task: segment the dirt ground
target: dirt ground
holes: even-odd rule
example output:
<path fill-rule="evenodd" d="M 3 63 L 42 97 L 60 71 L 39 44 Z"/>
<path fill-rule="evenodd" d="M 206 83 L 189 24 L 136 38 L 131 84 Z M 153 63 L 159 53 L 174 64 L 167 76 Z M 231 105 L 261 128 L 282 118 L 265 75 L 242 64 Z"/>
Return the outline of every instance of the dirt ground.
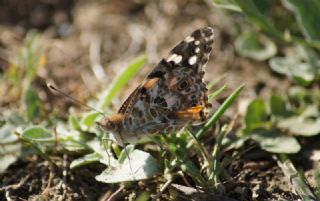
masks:
<path fill-rule="evenodd" d="M 8 59 L 23 40 L 27 32 L 33 29 L 43 32 L 43 38 L 41 43 L 45 50 L 46 57 L 46 65 L 38 74 L 37 78 L 33 85 L 40 92 L 42 101 L 46 103 L 44 107 L 47 113 L 55 112 L 60 118 L 65 118 L 69 115 L 65 113 L 71 106 L 79 111 L 84 109 L 71 102 L 50 93 L 45 84 L 47 82 L 52 82 L 62 90 L 85 102 L 96 96 L 98 92 L 106 88 L 116 73 L 130 61 L 137 56 L 146 52 L 149 63 L 129 85 L 128 89 L 123 92 L 125 97 L 150 70 L 155 63 L 165 56 L 172 46 L 197 28 L 205 26 L 213 26 L 215 30 L 215 39 L 213 55 L 208 64 L 205 78 L 208 82 L 226 72 L 226 77 L 220 85 L 227 84 L 229 88 L 218 101 L 223 99 L 234 89 L 244 82 L 246 86 L 237 104 L 225 114 L 225 119 L 231 119 L 234 112 L 241 113 L 241 103 L 257 96 L 267 97 L 270 92 L 276 90 L 281 92 L 289 86 L 289 82 L 283 78 L 272 74 L 265 63 L 257 62 L 239 57 L 235 52 L 232 33 L 236 31 L 233 26 L 233 18 L 228 17 L 220 10 L 209 6 L 204 1 L 180 0 L 147 1 L 143 0 L 127 1 L 100 1 L 30 0 L 26 1 L 10 0 L 5 0 L 0 3 L 0 73 L 7 69 Z M 54 168 L 46 161 L 34 155 L 24 160 L 20 160 L 13 164 L 4 175 L 0 175 L 0 200 L 5 200 L 9 197 L 13 200 L 103 200 L 120 188 L 116 185 L 109 185 L 97 182 L 93 177 L 104 169 L 99 163 L 74 170 L 69 170 L 68 166 L 75 156 L 59 155 L 50 158 L 59 166 Z M 224 184 L 224 197 L 220 199 L 253 200 L 299 200 L 298 196 L 294 193 L 285 177 L 271 155 L 255 147 L 232 162 L 228 170 L 231 176 L 230 181 Z M 157 192 L 157 183 L 163 183 L 162 177 L 125 185 L 125 189 L 118 196 L 117 200 L 128 199 L 146 189 L 153 193 Z M 4 98 L 0 107 L 15 107 L 20 103 Z M 161 195 L 160 200 L 170 200 L 172 196 L 169 189 Z M 209 194 L 204 193 L 193 199 L 214 200 Z M 115 109 L 119 107 L 124 98 L 113 101 Z M 103 74 L 96 73 L 100 65 L 103 66 Z M 175 181 L 174 183 L 184 185 L 183 181 Z M 188 200 L 181 196 L 179 200 Z"/>

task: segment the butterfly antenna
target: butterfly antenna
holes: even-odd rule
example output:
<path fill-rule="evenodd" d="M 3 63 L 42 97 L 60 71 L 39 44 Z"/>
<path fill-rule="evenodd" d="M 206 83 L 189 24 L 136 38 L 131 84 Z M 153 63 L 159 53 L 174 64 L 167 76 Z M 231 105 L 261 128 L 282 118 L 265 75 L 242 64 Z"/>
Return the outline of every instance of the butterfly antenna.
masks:
<path fill-rule="evenodd" d="M 57 88 L 51 84 L 47 83 L 47 87 L 51 90 L 57 92 L 67 98 L 80 105 L 85 107 L 89 109 L 97 112 L 105 117 L 106 115 L 102 112 L 96 109 L 95 108 L 84 103 L 83 103 L 75 98 L 69 95 L 61 90 Z"/>

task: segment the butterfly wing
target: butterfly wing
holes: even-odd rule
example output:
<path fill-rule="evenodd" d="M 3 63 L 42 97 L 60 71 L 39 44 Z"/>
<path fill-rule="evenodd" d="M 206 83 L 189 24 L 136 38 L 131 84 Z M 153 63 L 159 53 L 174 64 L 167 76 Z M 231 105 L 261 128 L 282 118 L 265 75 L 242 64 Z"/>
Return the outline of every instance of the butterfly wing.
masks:
<path fill-rule="evenodd" d="M 205 120 L 206 116 L 204 111 L 209 105 L 207 95 L 207 88 L 203 81 L 204 71 L 204 67 L 208 60 L 212 48 L 213 38 L 213 28 L 207 27 L 195 31 L 171 50 L 169 56 L 161 61 L 146 78 L 142 84 L 134 91 L 124 103 L 118 112 L 125 115 L 124 126 L 124 130 L 135 134 L 142 133 L 156 133 L 164 129 L 171 130 L 188 122 L 197 122 Z"/>

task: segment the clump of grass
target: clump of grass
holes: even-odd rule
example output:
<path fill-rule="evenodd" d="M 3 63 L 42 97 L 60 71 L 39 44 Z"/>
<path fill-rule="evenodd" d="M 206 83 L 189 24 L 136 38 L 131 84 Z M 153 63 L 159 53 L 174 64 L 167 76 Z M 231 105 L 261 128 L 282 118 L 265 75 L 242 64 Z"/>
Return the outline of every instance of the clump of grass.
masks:
<path fill-rule="evenodd" d="M 0 165 L 0 174 L 6 170 L 10 164 L 14 163 L 18 158 L 22 156 L 22 151 L 21 153 L 22 146 L 17 142 L 21 139 L 13 133 L 19 133 L 30 124 L 31 121 L 35 122 L 40 120 L 41 112 L 41 101 L 36 91 L 31 85 L 35 78 L 39 69 L 45 65 L 46 60 L 40 45 L 41 36 L 35 32 L 29 32 L 26 37 L 22 46 L 17 49 L 15 56 L 9 59 L 9 69 L 0 75 L 4 79 L 0 79 L 0 95 L 5 102 L 16 104 L 21 102 L 22 107 L 17 107 L 14 109 L 3 110 L 0 116 L 1 125 L 0 126 L 0 161 L 3 161 Z"/>

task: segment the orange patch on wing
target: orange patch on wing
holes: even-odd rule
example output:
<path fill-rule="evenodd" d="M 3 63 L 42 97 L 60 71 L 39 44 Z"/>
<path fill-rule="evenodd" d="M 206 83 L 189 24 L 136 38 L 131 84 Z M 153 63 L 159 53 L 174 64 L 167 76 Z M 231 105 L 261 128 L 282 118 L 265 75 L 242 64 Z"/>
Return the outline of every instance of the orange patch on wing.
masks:
<path fill-rule="evenodd" d="M 146 81 L 143 86 L 147 89 L 151 89 L 156 83 L 159 79 L 160 78 L 154 78 L 150 79 L 146 80 Z"/>
<path fill-rule="evenodd" d="M 179 119 L 192 120 L 199 120 L 203 119 L 201 117 L 201 111 L 203 110 L 204 106 L 202 105 L 196 105 L 198 106 L 191 107 L 184 110 L 182 110 L 175 112 L 175 116 Z"/>

